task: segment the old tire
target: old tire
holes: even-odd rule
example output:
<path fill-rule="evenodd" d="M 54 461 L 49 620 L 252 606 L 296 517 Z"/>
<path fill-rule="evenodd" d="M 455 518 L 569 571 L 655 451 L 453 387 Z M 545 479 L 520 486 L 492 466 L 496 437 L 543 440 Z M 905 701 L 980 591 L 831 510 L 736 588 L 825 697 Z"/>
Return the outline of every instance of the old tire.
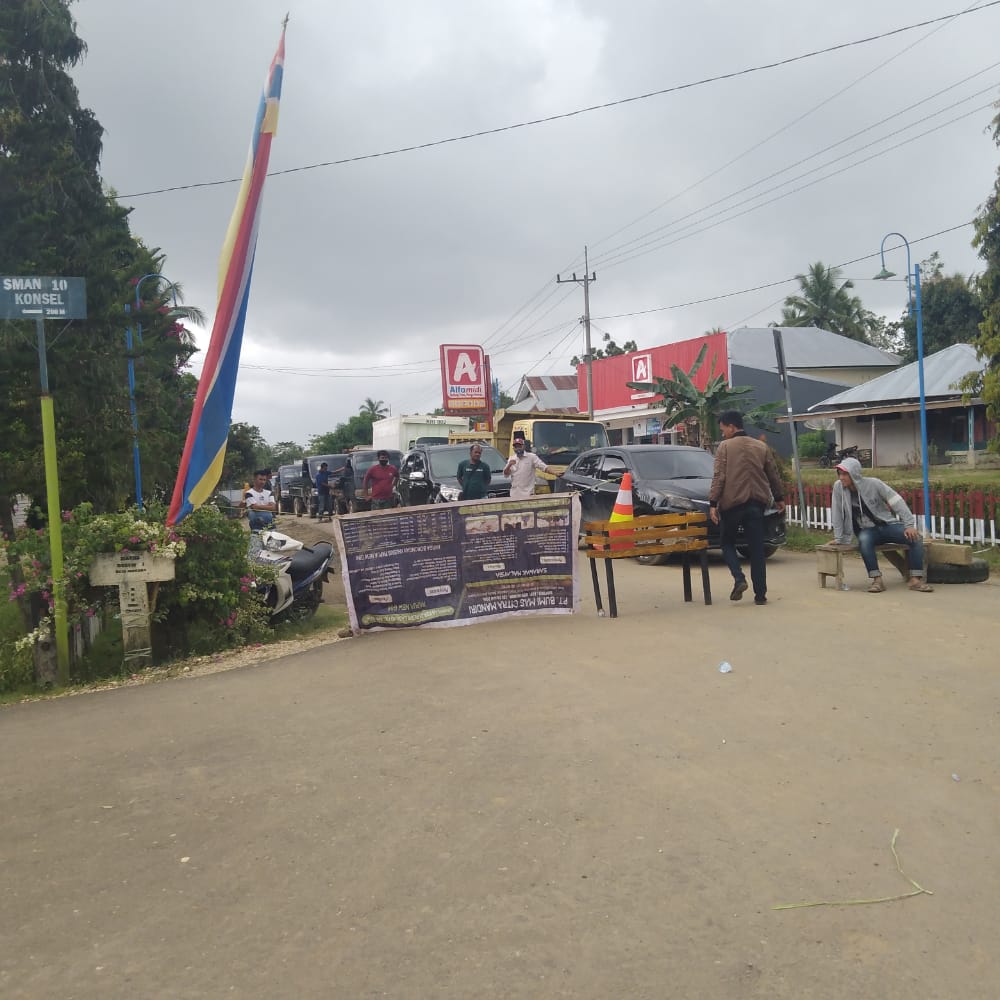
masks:
<path fill-rule="evenodd" d="M 934 584 L 976 583 L 986 581 L 989 576 L 989 564 L 983 559 L 974 558 L 970 565 L 931 564 L 927 568 L 927 582 Z"/>

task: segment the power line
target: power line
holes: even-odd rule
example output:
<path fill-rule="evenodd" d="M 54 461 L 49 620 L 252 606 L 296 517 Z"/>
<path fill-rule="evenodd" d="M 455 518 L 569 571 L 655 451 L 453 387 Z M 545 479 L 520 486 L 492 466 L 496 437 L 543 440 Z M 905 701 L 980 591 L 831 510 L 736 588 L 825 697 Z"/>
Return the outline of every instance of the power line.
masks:
<path fill-rule="evenodd" d="M 909 51 L 946 26 L 939 22 L 937 27 L 892 55 L 804 112 L 795 117 L 767 136 L 755 142 L 731 159 L 650 210 L 592 245 L 596 247 L 632 227 L 678 199 L 689 193 L 807 118 Z M 966 9 L 948 17 L 938 20 L 951 22 L 971 10 L 975 5 L 975 0 Z M 820 155 L 825 150 L 813 155 Z"/>
<path fill-rule="evenodd" d="M 708 85 L 782 67 L 823 55 L 863 45 L 997 6 L 1000 0 L 989 0 L 980 6 L 897 28 L 873 35 L 743 69 L 620 99 L 513 124 L 368 154 L 315 163 L 269 172 L 268 177 L 279 176 L 328 167 L 343 165 L 412 152 L 545 124 Z M 241 183 L 243 178 L 228 179 L 177 185 L 115 196 L 118 200 L 143 197 L 185 190 Z"/>
<path fill-rule="evenodd" d="M 800 185 L 741 211 L 726 215 L 728 208 L 682 228 L 687 229 L 719 216 L 726 216 L 717 221 L 669 239 L 669 234 L 642 247 L 630 255 L 624 255 L 603 264 L 605 268 L 615 267 L 649 253 L 666 248 L 682 241 L 709 231 L 721 225 L 751 213 L 801 191 L 855 168 L 940 130 L 942 128 L 993 107 L 992 103 L 978 107 L 963 115 L 958 116 L 939 126 L 902 141 L 888 148 Z M 793 179 L 752 197 L 731 208 L 737 208 L 800 178 Z M 799 176 L 803 177 L 815 172 L 815 168 Z"/>
<path fill-rule="evenodd" d="M 999 66 L 1000 62 L 994 63 L 939 91 L 810 154 L 716 200 L 608 250 L 598 257 L 599 264 L 606 266 L 618 257 L 624 257 L 632 252 L 628 249 L 638 243 L 642 246 L 649 246 L 640 242 L 656 234 L 676 227 L 679 223 L 699 215 L 792 170 L 865 134 L 975 78 Z M 881 143 L 966 102 L 996 89 L 997 82 L 990 85 L 926 116 L 861 146 L 784 182 L 786 184 Z M 779 185 L 740 203 L 745 204 L 754 198 L 778 189 L 784 185 Z"/>

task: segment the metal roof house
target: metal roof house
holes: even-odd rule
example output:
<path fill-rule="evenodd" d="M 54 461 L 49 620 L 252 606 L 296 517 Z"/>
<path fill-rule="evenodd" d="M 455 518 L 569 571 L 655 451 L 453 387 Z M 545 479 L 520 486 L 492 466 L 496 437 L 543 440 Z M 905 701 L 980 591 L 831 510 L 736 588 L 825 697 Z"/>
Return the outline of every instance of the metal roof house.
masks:
<path fill-rule="evenodd" d="M 872 465 L 907 465 L 920 463 L 919 381 L 918 366 L 916 362 L 817 402 L 793 418 L 798 421 L 827 417 L 836 420 L 838 437 L 842 446 L 854 444 L 872 451 Z M 923 359 L 929 459 L 932 463 L 949 457 L 953 461 L 975 464 L 996 432 L 996 427 L 987 419 L 983 400 L 976 398 L 965 402 L 955 384 L 966 375 L 983 369 L 975 348 L 967 344 L 954 344 Z"/>
<path fill-rule="evenodd" d="M 558 413 L 579 413 L 578 404 L 578 388 L 576 375 L 554 375 L 552 376 L 523 376 L 513 404 L 507 409 L 518 412 L 540 411 Z"/>

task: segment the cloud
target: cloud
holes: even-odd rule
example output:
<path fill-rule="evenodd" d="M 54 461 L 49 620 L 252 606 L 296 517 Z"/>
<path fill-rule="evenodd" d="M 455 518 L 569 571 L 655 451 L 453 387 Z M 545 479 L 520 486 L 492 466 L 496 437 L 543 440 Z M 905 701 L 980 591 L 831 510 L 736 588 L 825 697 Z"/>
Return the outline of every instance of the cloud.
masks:
<path fill-rule="evenodd" d="M 918 238 L 969 221 L 993 187 L 998 152 L 985 132 L 1000 77 L 998 69 L 756 188 L 755 182 L 994 63 L 1000 7 L 786 66 L 530 127 L 418 151 L 273 176 L 268 181 L 234 418 L 256 424 L 271 442 L 321 434 L 353 414 L 366 396 L 385 400 L 398 413 L 439 405 L 438 345 L 443 342 L 483 343 L 503 386 L 516 386 L 522 374 L 569 371 L 569 357 L 582 352 L 582 291 L 555 283 L 557 273 L 581 272 L 584 244 L 597 274 L 590 303 L 595 318 L 659 310 L 600 322 L 619 343 L 634 338 L 641 348 L 697 335 L 710 328 L 775 320 L 792 284 L 676 310 L 662 308 L 789 278 L 817 259 L 832 265 L 877 251 L 883 234 L 900 229 L 913 243 L 914 261 L 940 250 L 948 270 L 977 270 L 969 228 L 921 243 Z M 508 2 L 425 0 L 419 5 L 353 0 L 334 5 L 316 0 L 291 6 L 281 118 L 270 167 L 282 171 L 515 124 L 763 64 L 942 15 L 937 2 L 843 3 L 790 14 L 787 3 L 520 0 Z M 286 8 L 261 0 L 174 0 L 169 9 L 136 0 L 105 0 L 72 8 L 90 55 L 75 72 L 82 99 L 107 129 L 102 170 L 107 183 L 123 194 L 240 176 L 257 99 Z M 218 255 L 237 187 L 222 185 L 131 199 L 133 232 L 167 253 L 166 273 L 184 286 L 187 301 L 213 313 Z M 895 318 L 905 303 L 901 288 L 870 284 L 877 260 L 844 268 L 868 307 Z M 798 175 L 957 100 L 957 109 L 808 176 Z M 890 152 L 885 148 L 933 127 L 938 130 Z M 783 182 L 788 186 L 753 202 L 755 192 Z M 964 121 L 944 122 L 981 107 Z"/>

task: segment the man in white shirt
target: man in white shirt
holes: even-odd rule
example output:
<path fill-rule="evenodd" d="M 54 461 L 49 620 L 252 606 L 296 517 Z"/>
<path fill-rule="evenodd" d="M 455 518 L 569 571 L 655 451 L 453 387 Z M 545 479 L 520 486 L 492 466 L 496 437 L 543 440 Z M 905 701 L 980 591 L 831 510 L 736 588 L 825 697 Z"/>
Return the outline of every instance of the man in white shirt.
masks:
<path fill-rule="evenodd" d="M 252 531 L 258 531 L 273 525 L 277 508 L 273 494 L 267 487 L 267 472 L 259 469 L 254 475 L 254 482 L 252 487 L 245 492 L 244 503 L 248 513 L 249 526 Z"/>
<path fill-rule="evenodd" d="M 510 495 L 512 499 L 520 500 L 529 498 L 534 495 L 536 471 L 546 472 L 549 468 L 536 454 L 526 451 L 524 436 L 514 435 L 513 444 L 515 454 L 508 461 L 503 470 L 503 475 L 511 477 L 511 488 Z"/>

